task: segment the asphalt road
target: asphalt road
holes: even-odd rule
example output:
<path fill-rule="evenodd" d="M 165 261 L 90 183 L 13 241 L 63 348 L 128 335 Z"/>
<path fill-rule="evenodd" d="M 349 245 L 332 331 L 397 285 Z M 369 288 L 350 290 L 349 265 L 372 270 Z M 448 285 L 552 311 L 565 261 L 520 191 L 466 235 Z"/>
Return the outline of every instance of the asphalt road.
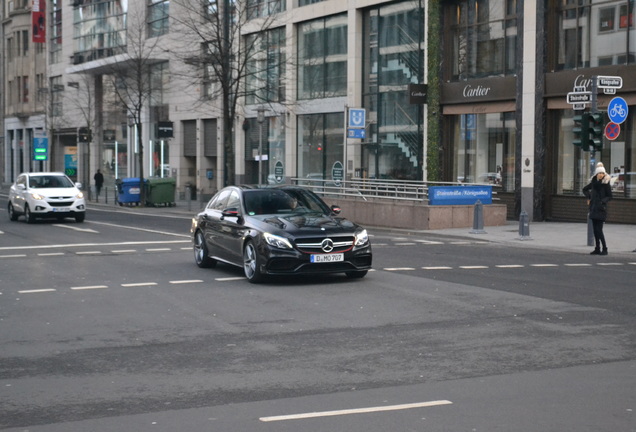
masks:
<path fill-rule="evenodd" d="M 362 280 L 350 280 L 340 275 L 310 278 L 275 279 L 261 285 L 248 284 L 240 270 L 220 264 L 216 269 L 200 269 L 194 264 L 188 234 L 190 218 L 92 210 L 85 222 L 9 222 L 2 197 L 0 201 L 0 429 L 14 431 L 203 431 L 481 431 L 636 431 L 636 406 L 636 266 L 625 257 L 599 263 L 588 257 L 547 250 L 504 247 L 483 241 L 421 234 L 411 235 L 374 230 L 374 271 Z"/>

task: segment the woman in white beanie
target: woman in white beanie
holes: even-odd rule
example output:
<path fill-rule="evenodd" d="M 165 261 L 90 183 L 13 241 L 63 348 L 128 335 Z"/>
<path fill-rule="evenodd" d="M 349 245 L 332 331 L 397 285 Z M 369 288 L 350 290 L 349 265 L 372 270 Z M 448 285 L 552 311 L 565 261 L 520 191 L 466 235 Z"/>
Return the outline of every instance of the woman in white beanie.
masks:
<path fill-rule="evenodd" d="M 610 183 L 610 177 L 606 172 L 602 163 L 598 163 L 593 177 L 590 183 L 583 188 L 583 192 L 588 199 L 589 213 L 589 217 L 592 221 L 595 243 L 595 249 L 590 253 L 593 255 L 608 255 L 607 246 L 603 231 L 603 226 L 607 216 L 607 204 L 612 199 L 612 195 Z M 602 244 L 602 251 L 600 247 Z"/>

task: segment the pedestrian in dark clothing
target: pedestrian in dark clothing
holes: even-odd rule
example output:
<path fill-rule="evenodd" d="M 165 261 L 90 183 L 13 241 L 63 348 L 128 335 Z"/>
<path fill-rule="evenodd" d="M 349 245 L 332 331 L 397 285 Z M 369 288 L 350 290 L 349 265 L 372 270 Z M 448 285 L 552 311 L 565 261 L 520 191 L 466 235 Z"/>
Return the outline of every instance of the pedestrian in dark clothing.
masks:
<path fill-rule="evenodd" d="M 595 249 L 590 253 L 593 255 L 608 255 L 607 246 L 603 231 L 603 226 L 607 216 L 607 209 L 608 203 L 612 198 L 612 193 L 610 183 L 610 177 L 606 172 L 602 164 L 603 163 L 599 163 L 596 168 L 594 175 L 590 183 L 583 188 L 583 192 L 588 199 L 589 213 L 589 217 L 592 221 L 595 243 Z M 602 250 L 599 248 L 602 244 Z"/>
<path fill-rule="evenodd" d="M 99 169 L 98 169 L 94 176 L 95 185 L 96 193 L 96 201 L 98 201 L 98 198 L 100 194 L 102 186 L 103 186 L 104 178 L 103 174 L 101 173 Z"/>

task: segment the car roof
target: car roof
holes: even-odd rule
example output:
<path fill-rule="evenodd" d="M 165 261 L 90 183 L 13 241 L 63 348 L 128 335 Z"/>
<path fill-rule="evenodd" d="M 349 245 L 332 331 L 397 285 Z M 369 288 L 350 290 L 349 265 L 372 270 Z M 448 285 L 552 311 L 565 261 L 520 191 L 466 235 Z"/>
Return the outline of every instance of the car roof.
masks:
<path fill-rule="evenodd" d="M 39 176 L 47 175 L 48 176 L 52 175 L 55 176 L 66 176 L 66 174 L 62 172 L 24 172 L 26 173 L 22 173 L 19 175 Z"/>

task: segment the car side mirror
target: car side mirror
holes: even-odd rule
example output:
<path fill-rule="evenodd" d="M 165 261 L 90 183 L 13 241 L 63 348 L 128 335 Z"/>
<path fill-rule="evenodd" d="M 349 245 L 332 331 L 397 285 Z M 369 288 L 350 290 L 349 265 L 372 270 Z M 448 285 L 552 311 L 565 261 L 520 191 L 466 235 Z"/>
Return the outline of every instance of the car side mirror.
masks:
<path fill-rule="evenodd" d="M 341 209 L 340 207 L 336 205 L 332 205 L 331 207 L 331 211 L 336 215 L 339 215 L 341 213 Z"/>
<path fill-rule="evenodd" d="M 17 184 L 16 187 L 21 190 L 25 190 L 26 188 L 27 187 L 23 184 Z"/>
<path fill-rule="evenodd" d="M 240 216 L 240 214 L 237 208 L 227 208 L 222 211 L 222 215 L 221 219 L 223 219 L 227 217 L 234 217 L 239 218 Z"/>
<path fill-rule="evenodd" d="M 76 188 L 81 190 L 82 188 L 82 183 L 80 182 L 76 182 L 75 184 Z"/>

